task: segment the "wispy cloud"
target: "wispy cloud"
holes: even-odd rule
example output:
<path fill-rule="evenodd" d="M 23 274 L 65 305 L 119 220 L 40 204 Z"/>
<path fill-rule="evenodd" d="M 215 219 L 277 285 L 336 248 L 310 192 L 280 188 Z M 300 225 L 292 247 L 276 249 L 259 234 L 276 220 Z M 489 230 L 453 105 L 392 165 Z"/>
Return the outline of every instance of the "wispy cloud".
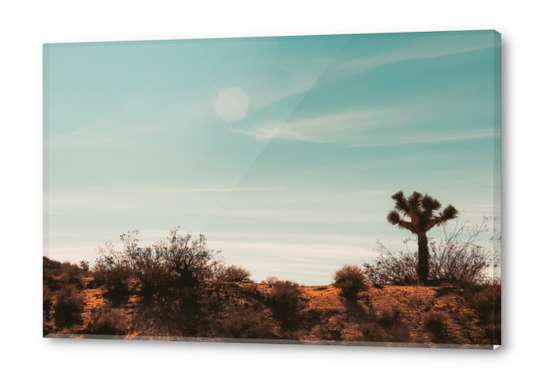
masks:
<path fill-rule="evenodd" d="M 244 130 L 238 129 L 229 129 L 233 132 L 247 135 L 258 141 L 265 142 L 274 139 L 292 140 L 322 143 L 336 143 L 345 144 L 351 147 L 372 147 L 447 142 L 498 137 L 494 132 L 492 125 L 481 125 L 480 127 L 461 130 L 454 128 L 442 128 L 428 129 L 423 132 L 411 130 L 418 127 L 420 123 L 436 122 L 434 114 L 427 105 L 412 105 L 410 106 L 381 108 L 372 110 L 355 111 L 285 122 L 276 121 Z"/>
<path fill-rule="evenodd" d="M 272 104 L 287 98 L 309 91 L 314 85 L 322 73 L 319 71 L 309 74 L 300 70 L 292 73 L 289 80 L 279 84 L 273 83 L 271 78 L 256 85 L 248 86 L 251 90 L 251 108 L 257 110 L 262 109 Z"/>
<path fill-rule="evenodd" d="M 286 98 L 307 92 L 312 89 L 346 77 L 356 75 L 388 65 L 407 61 L 437 58 L 466 53 L 493 46 L 493 39 L 486 36 L 473 35 L 469 39 L 460 34 L 447 36 L 443 35 L 426 36 L 425 43 L 387 50 L 372 54 L 344 61 L 335 61 L 333 55 L 324 57 L 314 58 L 309 61 L 298 62 L 294 60 L 280 68 L 288 80 L 278 82 L 274 80 L 255 78 L 251 83 L 247 83 L 246 87 L 251 88 L 252 98 L 251 108 L 256 109 L 261 109 Z M 266 139 L 268 135 L 266 130 L 262 130 L 260 137 Z"/>
<path fill-rule="evenodd" d="M 414 60 L 430 59 L 465 53 L 481 49 L 493 47 L 493 39 L 483 35 L 478 35 L 467 38 L 460 34 L 452 35 L 446 36 L 439 36 L 435 35 L 426 37 L 424 45 L 423 44 L 385 51 L 357 58 L 338 64 L 330 70 L 341 76 L 355 75 L 364 72 L 376 69 L 380 67 L 396 63 Z"/>
<path fill-rule="evenodd" d="M 302 94 L 312 89 L 326 72 L 335 59 L 335 55 L 340 49 L 346 40 L 327 51 L 321 56 L 314 56 L 309 59 L 294 56 L 274 61 L 272 70 L 266 72 L 266 74 L 250 78 L 244 85 L 249 91 L 251 99 L 251 108 L 258 110 L 285 99 L 293 96 Z"/>
<path fill-rule="evenodd" d="M 176 213 L 181 209 L 185 212 L 211 215 L 228 194 L 240 192 L 260 192 L 277 190 L 275 187 L 251 187 L 229 188 L 179 188 L 173 187 L 159 188 L 117 187 L 106 188 L 98 187 L 90 187 L 86 188 L 79 188 L 68 191 L 44 193 L 44 199 L 48 204 L 49 214 L 66 214 L 75 213 L 83 210 L 90 211 L 104 211 L 113 212 L 133 210 L 167 213 Z"/>
<path fill-rule="evenodd" d="M 175 187 L 81 187 L 79 188 L 75 188 L 71 191 L 66 193 L 59 193 L 59 195 L 63 195 L 71 193 L 83 194 L 114 194 L 112 193 L 121 194 L 165 194 L 188 193 L 211 192 L 234 192 L 257 191 L 265 191 L 278 190 L 278 187 L 241 187 L 237 188 L 219 187 L 212 188 L 212 187 L 195 188 Z"/>
<path fill-rule="evenodd" d="M 361 213 L 350 210 L 310 209 L 305 208 L 288 210 L 283 209 L 275 210 L 266 208 L 264 209 L 231 209 L 221 210 L 212 214 L 214 218 L 223 217 L 221 218 L 236 219 L 259 220 L 269 220 L 292 223 L 305 223 L 309 224 L 316 223 L 326 224 L 345 223 L 374 222 L 383 220 L 381 215 L 366 213 Z"/>
<path fill-rule="evenodd" d="M 288 203 L 279 201 L 271 202 L 265 198 L 261 201 L 255 200 L 248 203 L 243 201 L 219 208 L 223 201 L 230 192 L 223 191 L 219 192 L 203 192 L 215 196 L 204 196 L 200 193 L 188 192 L 181 196 L 177 193 L 94 193 L 90 192 L 82 193 L 50 193 L 45 197 L 50 215 L 77 215 L 81 212 L 102 213 L 121 215 L 126 211 L 137 212 L 142 218 L 144 213 L 178 215 L 179 218 L 191 216 L 210 217 L 216 222 L 225 219 L 231 222 L 267 221 L 272 222 L 305 223 L 311 224 L 318 223 L 326 224 L 371 222 L 380 221 L 383 216 L 371 213 L 361 213 L 356 209 L 342 203 L 339 207 L 336 202 L 334 207 L 326 206 L 326 203 L 311 204 L 307 203 L 296 203 L 294 199 Z"/>
<path fill-rule="evenodd" d="M 48 147 L 55 150 L 78 149 L 130 148 L 148 146 L 148 136 L 171 135 L 185 128 L 201 125 L 217 117 L 213 105 L 215 99 L 209 94 L 205 94 L 195 99 L 191 98 L 187 95 L 183 98 L 168 98 L 159 94 L 152 96 L 143 93 L 119 105 L 108 115 L 85 123 L 70 125 L 69 132 L 53 134 L 46 142 Z M 50 130 L 59 130 L 53 118 Z"/>
<path fill-rule="evenodd" d="M 362 143 L 353 145 L 353 147 L 376 147 L 385 146 L 404 145 L 415 144 L 434 143 L 452 141 L 469 140 L 476 139 L 491 138 L 495 137 L 495 133 L 488 133 L 483 130 L 473 130 L 475 131 L 462 133 L 459 135 L 451 135 L 452 133 L 443 132 L 437 133 L 429 133 L 422 135 L 410 135 L 408 134 L 402 135 L 400 139 L 391 139 L 387 141 L 372 143 Z"/>
<path fill-rule="evenodd" d="M 306 258 L 318 260 L 325 259 L 345 259 L 365 257 L 373 257 L 377 255 L 375 252 L 358 246 L 340 245 L 312 244 L 271 243 L 261 242 L 243 242 L 221 241 L 212 241 L 208 243 L 214 248 L 221 250 L 225 253 L 234 252 L 250 253 L 260 255 L 260 258 L 268 259 L 268 254 L 274 255 L 277 261 L 304 260 Z M 248 255 L 242 254 L 245 258 Z"/>
<path fill-rule="evenodd" d="M 362 139 L 365 132 L 370 129 L 381 127 L 412 123 L 422 119 L 418 107 L 411 107 L 395 107 L 348 112 L 312 118 L 307 118 L 295 121 L 273 122 L 247 130 L 230 129 L 234 132 L 248 135 L 259 141 L 266 142 L 273 138 L 280 139 L 316 142 L 341 143 Z"/>

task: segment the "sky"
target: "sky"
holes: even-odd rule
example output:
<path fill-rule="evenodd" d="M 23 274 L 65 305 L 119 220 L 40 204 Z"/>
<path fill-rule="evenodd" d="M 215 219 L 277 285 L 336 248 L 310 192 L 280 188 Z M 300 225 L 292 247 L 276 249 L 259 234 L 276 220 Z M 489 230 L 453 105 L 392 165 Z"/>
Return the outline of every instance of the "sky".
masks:
<path fill-rule="evenodd" d="M 309 285 L 330 284 L 332 273 L 345 264 L 359 265 L 374 260 L 377 239 L 392 251 L 404 250 L 403 239 L 415 236 L 388 223 L 385 218 L 395 204 L 391 197 L 396 191 L 429 193 L 444 205 L 453 204 L 461 213 L 458 222 L 479 223 L 483 215 L 500 216 L 500 36 L 494 31 L 346 35 L 55 44 L 44 45 L 44 255 L 60 261 L 95 263 L 98 246 L 110 240 L 120 250 L 120 235 L 137 228 L 142 246 L 166 238 L 172 228 L 204 234 L 211 248 L 220 251 L 226 262 L 246 267 L 257 282 L 271 275 Z M 428 237 L 443 238 L 441 227 L 430 230 Z M 486 244 L 493 232 L 480 237 Z"/>

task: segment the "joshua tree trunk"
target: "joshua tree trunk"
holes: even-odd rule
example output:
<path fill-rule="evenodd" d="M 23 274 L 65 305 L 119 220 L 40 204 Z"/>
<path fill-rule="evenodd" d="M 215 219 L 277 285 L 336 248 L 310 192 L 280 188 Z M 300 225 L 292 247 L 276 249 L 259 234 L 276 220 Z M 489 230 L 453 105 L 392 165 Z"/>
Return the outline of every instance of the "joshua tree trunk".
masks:
<path fill-rule="evenodd" d="M 428 242 L 427 237 L 425 232 L 419 232 L 418 235 L 418 250 L 419 258 L 417 271 L 419 279 L 423 284 L 427 284 L 429 269 L 429 257 Z"/>

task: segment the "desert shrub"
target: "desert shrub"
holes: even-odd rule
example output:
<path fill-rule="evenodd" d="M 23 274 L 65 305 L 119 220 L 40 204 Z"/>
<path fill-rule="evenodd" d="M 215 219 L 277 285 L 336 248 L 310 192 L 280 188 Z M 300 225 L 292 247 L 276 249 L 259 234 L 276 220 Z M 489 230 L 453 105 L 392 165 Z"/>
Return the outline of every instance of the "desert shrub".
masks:
<path fill-rule="evenodd" d="M 82 285 L 82 280 L 83 272 L 76 264 L 72 264 L 69 262 L 63 262 L 60 267 L 60 281 L 61 285 L 72 284 L 81 287 Z"/>
<path fill-rule="evenodd" d="M 192 236 L 189 232 L 184 237 L 178 234 L 178 228 L 171 230 L 168 242 L 161 241 L 145 247 L 139 247 L 137 236 L 139 231 L 135 230 L 120 236 L 123 246 L 123 251 L 116 251 L 110 241 L 103 247 L 99 247 L 99 257 L 96 262 L 96 272 L 111 272 L 110 275 L 120 275 L 123 283 L 126 276 L 132 276 L 140 282 L 143 290 L 153 292 L 169 289 L 171 287 L 194 287 L 200 280 L 207 279 L 212 273 L 212 268 L 218 260 L 217 253 L 209 249 L 204 236 L 200 235 L 198 239 L 192 241 Z"/>
<path fill-rule="evenodd" d="M 418 283 L 417 264 L 418 266 L 418 253 L 404 254 L 401 250 L 397 255 L 392 253 L 379 241 L 377 241 L 378 247 L 376 250 L 381 253 L 375 260 L 374 264 L 363 263 L 363 267 L 368 282 L 378 285 L 409 285 Z"/>
<path fill-rule="evenodd" d="M 178 227 L 171 230 L 168 238 L 169 244 L 155 245 L 164 257 L 164 265 L 176 278 L 177 284 L 181 286 L 194 286 L 201 280 L 206 279 L 213 267 L 221 258 L 217 255 L 220 253 L 210 249 L 204 236 L 200 233 L 199 238 L 192 240 L 192 234 L 188 233 L 183 237 L 178 234 Z"/>
<path fill-rule="evenodd" d="M 423 323 L 427 331 L 431 334 L 432 338 L 431 342 L 436 343 L 452 343 L 456 341 L 451 341 L 447 324 L 449 316 L 444 313 L 440 312 L 430 312 L 425 314 L 423 318 Z"/>
<path fill-rule="evenodd" d="M 380 315 L 373 314 L 365 316 L 363 320 L 352 318 L 352 314 L 340 314 L 331 317 L 323 323 L 313 328 L 310 335 L 311 339 L 314 339 L 357 342 L 411 342 L 408 326 L 402 320 L 401 312 L 397 308 L 393 308 L 385 311 Z"/>
<path fill-rule="evenodd" d="M 373 321 L 355 322 L 345 314 L 339 314 L 329 318 L 323 323 L 315 326 L 311 331 L 309 338 L 319 340 L 341 341 L 358 342 L 381 342 L 386 341 L 387 337 L 386 333 L 383 328 Z"/>
<path fill-rule="evenodd" d="M 335 315 L 328 318 L 314 326 L 308 335 L 308 339 L 313 340 L 319 340 L 338 341 L 346 339 L 349 340 L 354 340 L 358 334 L 358 326 L 350 322 L 345 314 L 338 314 L 340 315 Z"/>
<path fill-rule="evenodd" d="M 262 284 L 272 285 L 278 282 L 279 280 L 278 278 L 273 276 L 270 276 L 265 279 L 261 281 L 261 285 Z"/>
<path fill-rule="evenodd" d="M 104 247 L 100 246 L 98 248 L 98 252 L 99 256 L 96 260 L 96 264 L 94 270 L 94 280 L 100 284 L 105 285 L 110 295 L 117 296 L 125 296 L 129 291 L 129 280 L 132 274 L 125 255 L 121 252 L 115 251 L 112 242 L 107 242 Z"/>
<path fill-rule="evenodd" d="M 345 328 L 341 335 L 341 339 L 347 341 L 380 342 L 390 342 L 385 330 L 380 326 L 377 323 L 371 322 L 360 325 L 355 325 Z"/>
<path fill-rule="evenodd" d="M 258 284 L 253 282 L 251 282 L 241 288 L 241 291 L 246 294 L 261 296 L 261 294 L 259 290 L 258 289 Z"/>
<path fill-rule="evenodd" d="M 286 303 L 294 303 L 300 300 L 302 293 L 299 284 L 292 281 L 286 280 L 279 280 L 273 284 L 270 293 L 270 297 L 273 301 L 277 302 Z"/>
<path fill-rule="evenodd" d="M 89 267 L 89 262 L 84 260 L 81 260 L 79 264 L 80 264 L 81 269 L 86 273 L 89 271 L 90 265 Z"/>
<path fill-rule="evenodd" d="M 353 298 L 357 297 L 358 292 L 366 288 L 365 283 L 365 277 L 361 268 L 357 266 L 351 265 L 346 265 L 341 268 L 334 273 L 332 277 L 333 281 L 333 286 L 341 290 L 341 296 L 348 298 Z"/>
<path fill-rule="evenodd" d="M 56 292 L 55 301 L 55 319 L 59 325 L 71 325 L 80 322 L 80 314 L 83 308 L 83 296 L 75 284 L 65 284 Z"/>
<path fill-rule="evenodd" d="M 446 283 L 450 284 L 454 283 L 469 282 L 482 283 L 487 279 L 486 270 L 491 267 L 497 267 L 500 259 L 500 250 L 486 247 L 478 244 L 478 237 L 480 233 L 487 232 L 489 229 L 487 224 L 492 218 L 484 217 L 482 223 L 468 227 L 466 223 L 456 223 L 453 229 L 449 233 L 445 227 L 443 230 L 445 237 L 438 242 L 433 241 L 429 244 L 431 252 L 430 267 L 430 275 L 437 283 Z M 461 239 L 463 235 L 465 238 Z"/>
<path fill-rule="evenodd" d="M 122 251 L 115 250 L 111 242 L 106 243 L 104 247 L 99 246 L 98 251 L 99 257 L 96 261 L 95 272 L 95 280 L 103 282 L 112 294 L 121 295 L 128 293 L 129 287 L 129 279 L 132 277 L 139 279 L 143 290 L 154 289 L 155 285 L 163 275 L 163 272 L 158 273 L 158 269 L 164 267 L 160 265 L 160 258 L 153 250 L 146 248 L 141 248 L 136 244 L 138 243 L 137 236 L 138 231 L 134 231 L 120 236 L 124 246 Z"/>
<path fill-rule="evenodd" d="M 113 267 L 105 269 L 98 269 L 95 271 L 94 278 L 97 283 L 104 284 L 108 291 L 108 294 L 114 296 L 126 296 L 129 292 L 129 280 L 131 276 L 130 272 L 127 268 L 123 267 Z"/>
<path fill-rule="evenodd" d="M 43 255 L 43 283 L 48 286 L 51 291 L 59 290 L 58 289 L 60 285 L 59 282 L 55 280 L 55 277 L 60 276 L 61 267 L 61 263 L 57 261 L 51 259 Z"/>
<path fill-rule="evenodd" d="M 138 247 L 137 231 L 126 234 L 120 236 L 124 246 L 122 251 L 115 250 L 111 242 L 106 243 L 104 247 L 99 246 L 98 251 L 99 257 L 96 261 L 95 272 L 94 278 L 99 282 L 103 282 L 109 290 L 109 294 L 121 296 L 129 293 L 129 284 L 132 277 L 138 279 L 144 292 L 151 292 L 163 287 L 168 287 L 164 284 L 170 276 L 162 262 L 161 252 L 149 247 Z"/>
<path fill-rule="evenodd" d="M 302 307 L 302 291 L 298 283 L 287 280 L 279 280 L 273 284 L 268 295 L 267 301 L 274 314 L 275 320 L 276 318 L 284 329 L 291 329 L 297 325 L 300 320 L 298 314 Z"/>
<path fill-rule="evenodd" d="M 46 283 L 44 283 L 43 288 L 43 310 L 47 313 L 49 312 L 52 306 L 54 297 L 49 287 Z"/>
<path fill-rule="evenodd" d="M 383 328 L 387 335 L 386 341 L 393 342 L 410 342 L 411 340 L 408 325 L 403 322 L 401 310 L 395 307 L 382 312 L 378 318 L 377 323 Z"/>
<path fill-rule="evenodd" d="M 216 280 L 220 282 L 236 282 L 249 283 L 253 283 L 253 280 L 250 279 L 251 273 L 247 270 L 239 266 L 233 265 L 225 266 L 223 270 L 220 271 L 216 277 Z"/>
<path fill-rule="evenodd" d="M 224 293 L 221 293 L 220 288 L 211 288 L 213 289 L 199 291 L 199 293 L 196 300 L 202 313 L 204 313 L 208 315 L 215 314 L 222 310 L 227 303 L 224 297 Z M 194 289 L 187 289 L 189 290 L 194 291 Z"/>
<path fill-rule="evenodd" d="M 141 290 L 144 292 L 157 292 L 162 290 L 166 290 L 174 284 L 174 279 L 167 268 L 164 264 L 160 250 L 154 248 L 152 247 L 148 247 L 129 249 L 127 255 L 128 265 L 132 274 L 138 279 L 141 284 Z"/>
<path fill-rule="evenodd" d="M 250 307 L 243 307 L 237 306 L 228 310 L 222 319 L 216 322 L 213 328 L 217 337 L 224 338 L 252 338 L 269 339 L 277 337 L 274 324 L 269 316 L 263 312 L 254 309 Z"/>
<path fill-rule="evenodd" d="M 487 278 L 486 273 L 487 269 L 498 265 L 500 253 L 497 249 L 482 246 L 478 243 L 480 234 L 488 231 L 488 224 L 492 219 L 485 216 L 481 224 L 470 226 L 465 223 L 457 223 L 450 233 L 443 226 L 444 238 L 437 242 L 431 238 L 429 245 L 430 252 L 429 263 L 429 280 L 436 284 L 448 284 L 470 282 L 483 283 Z M 408 244 L 415 241 L 407 238 L 404 242 L 406 246 L 406 252 L 400 251 L 396 254 L 389 251 L 381 242 L 377 241 L 378 246 L 375 250 L 380 253 L 373 264 L 366 263 L 363 265 L 367 280 L 371 283 L 379 285 L 410 285 L 418 283 L 417 267 L 418 263 L 418 251 L 409 251 Z"/>
<path fill-rule="evenodd" d="M 60 269 L 60 267 L 61 263 L 55 260 L 51 259 L 46 256 L 43 256 L 43 268 L 44 270 L 47 269 L 51 270 Z"/>
<path fill-rule="evenodd" d="M 501 286 L 500 281 L 495 281 L 488 281 L 484 283 L 468 283 L 464 282 L 460 285 L 464 291 L 463 296 L 470 307 L 475 313 L 478 320 L 477 324 L 481 327 L 484 332 L 484 339 L 479 343 L 501 345 Z"/>
<path fill-rule="evenodd" d="M 116 310 L 107 310 L 101 312 L 90 321 L 88 327 L 88 332 L 95 334 L 112 335 L 118 335 L 125 334 L 126 328 L 125 321 L 120 311 Z"/>

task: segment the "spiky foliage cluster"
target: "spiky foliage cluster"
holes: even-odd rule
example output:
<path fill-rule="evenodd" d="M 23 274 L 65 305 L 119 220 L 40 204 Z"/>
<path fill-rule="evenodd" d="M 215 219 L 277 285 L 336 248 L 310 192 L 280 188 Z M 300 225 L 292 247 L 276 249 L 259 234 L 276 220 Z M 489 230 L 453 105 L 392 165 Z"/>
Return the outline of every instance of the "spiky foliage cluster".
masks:
<path fill-rule="evenodd" d="M 395 200 L 395 209 L 389 212 L 387 219 L 391 224 L 396 225 L 400 228 L 408 230 L 415 234 L 428 231 L 435 226 L 439 226 L 449 220 L 456 218 L 458 215 L 458 211 L 454 206 L 448 205 L 441 213 L 436 213 L 442 206 L 439 201 L 426 194 L 424 195 L 416 191 L 407 199 L 404 195 L 403 191 L 399 191 L 391 197 Z M 410 219 L 410 222 L 404 219 L 407 215 Z"/>

